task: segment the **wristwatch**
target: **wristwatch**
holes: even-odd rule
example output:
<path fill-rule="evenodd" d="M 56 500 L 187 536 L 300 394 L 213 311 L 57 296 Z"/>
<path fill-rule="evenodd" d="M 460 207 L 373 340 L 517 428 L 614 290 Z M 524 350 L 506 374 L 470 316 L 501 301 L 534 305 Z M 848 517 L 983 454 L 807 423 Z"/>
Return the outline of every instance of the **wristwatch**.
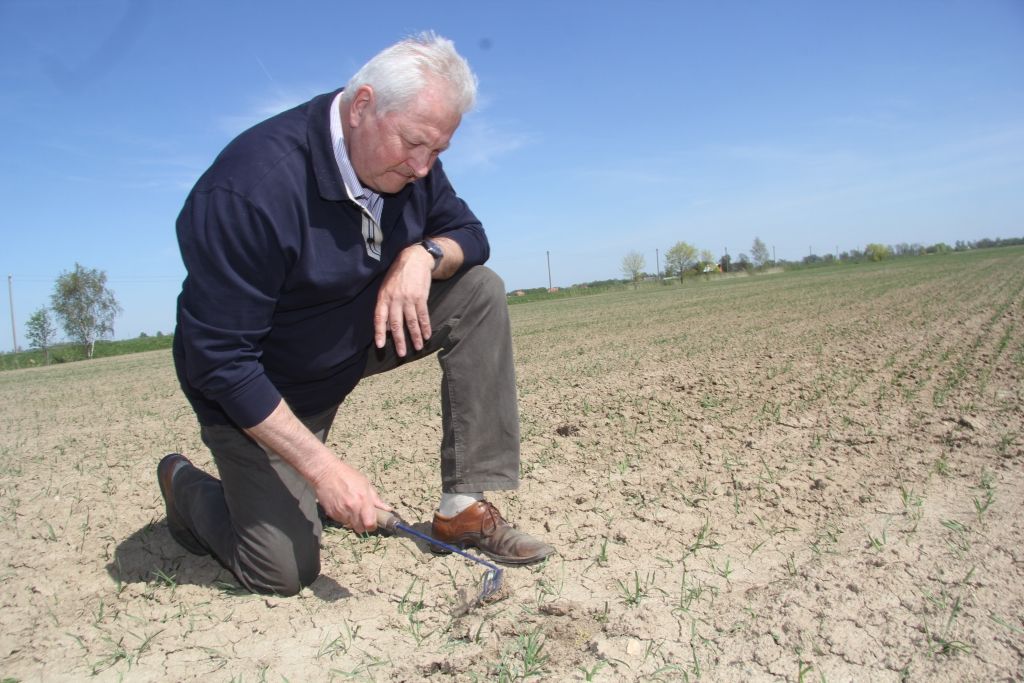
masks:
<path fill-rule="evenodd" d="M 434 264 L 430 272 L 436 270 L 444 256 L 444 252 L 440 245 L 431 239 L 424 239 L 419 243 L 434 259 Z"/>

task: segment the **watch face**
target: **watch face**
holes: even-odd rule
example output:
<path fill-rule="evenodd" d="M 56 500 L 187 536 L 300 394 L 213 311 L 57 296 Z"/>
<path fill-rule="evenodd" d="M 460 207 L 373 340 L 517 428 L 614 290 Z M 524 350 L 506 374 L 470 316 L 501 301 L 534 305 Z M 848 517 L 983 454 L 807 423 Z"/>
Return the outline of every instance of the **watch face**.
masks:
<path fill-rule="evenodd" d="M 443 258 L 444 253 L 441 247 L 435 242 L 429 239 L 424 239 L 420 243 L 424 248 L 434 259 L 434 264 L 433 268 L 436 269 Z"/>
<path fill-rule="evenodd" d="M 422 244 L 429 254 L 430 254 L 436 259 L 442 259 L 444 254 L 439 245 L 431 240 L 423 240 Z"/>

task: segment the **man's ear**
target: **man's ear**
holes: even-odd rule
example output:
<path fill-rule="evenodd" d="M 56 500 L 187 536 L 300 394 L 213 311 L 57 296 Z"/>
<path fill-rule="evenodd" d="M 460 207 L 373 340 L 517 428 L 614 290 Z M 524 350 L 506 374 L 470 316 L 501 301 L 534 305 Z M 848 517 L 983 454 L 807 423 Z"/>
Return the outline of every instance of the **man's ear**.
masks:
<path fill-rule="evenodd" d="M 366 118 L 374 112 L 375 108 L 375 95 L 372 86 L 368 85 L 363 85 L 358 88 L 349 108 L 348 122 L 350 127 L 355 128 L 359 126 Z"/>

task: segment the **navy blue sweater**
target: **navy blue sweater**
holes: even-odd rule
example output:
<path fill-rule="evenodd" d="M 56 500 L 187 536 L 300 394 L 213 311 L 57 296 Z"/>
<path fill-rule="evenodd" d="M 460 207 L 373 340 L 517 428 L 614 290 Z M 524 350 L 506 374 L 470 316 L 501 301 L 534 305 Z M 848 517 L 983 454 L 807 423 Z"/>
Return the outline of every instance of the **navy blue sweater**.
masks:
<path fill-rule="evenodd" d="M 178 302 L 173 355 L 180 383 L 202 424 L 228 424 L 249 428 L 265 419 L 283 397 L 297 415 L 308 416 L 340 403 L 359 381 L 373 336 L 372 316 L 381 279 L 402 249 L 427 235 L 451 237 L 463 248 L 466 268 L 485 262 L 490 250 L 481 223 L 454 191 L 438 161 L 426 178 L 413 182 L 396 195 L 385 195 L 381 226 L 384 234 L 379 262 L 367 254 L 361 231 L 361 211 L 347 196 L 331 143 L 329 109 L 336 93 L 329 92 L 247 130 L 229 144 L 193 188 L 177 220 L 177 236 L 187 273 Z"/>

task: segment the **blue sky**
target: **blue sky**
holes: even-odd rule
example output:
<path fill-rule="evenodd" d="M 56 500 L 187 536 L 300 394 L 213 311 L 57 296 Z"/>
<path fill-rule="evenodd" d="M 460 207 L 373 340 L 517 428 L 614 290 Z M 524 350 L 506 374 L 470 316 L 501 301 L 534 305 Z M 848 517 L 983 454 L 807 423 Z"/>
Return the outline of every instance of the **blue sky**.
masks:
<path fill-rule="evenodd" d="M 184 274 L 174 236 L 174 220 L 191 185 L 233 135 L 265 117 L 339 86 L 377 50 L 412 32 L 431 28 L 453 40 L 480 77 L 480 107 L 464 121 L 443 161 L 454 185 L 486 225 L 492 244 L 491 264 L 511 288 L 548 286 L 547 251 L 555 286 L 621 276 L 621 258 L 632 249 L 645 254 L 648 268 L 677 240 L 736 257 L 758 236 L 787 260 L 861 247 L 868 242 L 923 243 L 1024 235 L 1024 3 L 1017 0 L 956 2 L 668 2 L 408 2 L 366 3 L 113 0 L 0 0 L 0 203 L 0 275 L 11 274 L 19 344 L 24 344 L 24 320 L 47 303 L 56 276 L 76 263 L 104 270 L 125 311 L 114 326 L 117 338 L 173 331 L 175 298 Z M 0 350 L 11 350 L 10 311 L 4 304 Z"/>

